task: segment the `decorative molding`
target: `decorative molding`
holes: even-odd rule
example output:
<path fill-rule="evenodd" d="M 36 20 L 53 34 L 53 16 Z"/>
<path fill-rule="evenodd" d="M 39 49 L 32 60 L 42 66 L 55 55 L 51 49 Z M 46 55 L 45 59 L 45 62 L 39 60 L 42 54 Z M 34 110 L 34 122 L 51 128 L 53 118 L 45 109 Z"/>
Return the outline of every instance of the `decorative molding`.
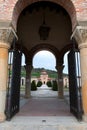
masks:
<path fill-rule="evenodd" d="M 62 76 L 64 67 L 66 67 L 62 64 L 57 64 L 57 66 L 55 67 L 58 72 L 59 76 L 58 74 L 59 77 L 57 78 L 61 79 L 64 78 Z"/>
<path fill-rule="evenodd" d="M 13 27 L 8 27 L 10 28 L 0 28 L 0 42 L 7 43 L 7 44 L 11 44 L 12 43 L 14 38 L 18 39 L 16 34 L 12 28 Z"/>
<path fill-rule="evenodd" d="M 79 45 L 79 49 L 86 48 L 87 48 L 87 43 L 84 43 Z"/>
<path fill-rule="evenodd" d="M 63 69 L 65 65 L 64 66 L 62 62 L 58 62 L 60 63 L 57 63 L 56 69 L 59 70 L 63 70 Z"/>
<path fill-rule="evenodd" d="M 25 55 L 25 64 L 29 66 L 32 66 L 32 59 L 31 55 L 27 54 L 29 55 Z"/>
<path fill-rule="evenodd" d="M 72 38 L 73 36 L 76 40 L 78 44 L 86 43 L 87 41 L 87 26 L 77 26 L 74 31 L 71 37 Z"/>
<path fill-rule="evenodd" d="M 1 42 L 0 44 L 0 48 L 4 48 L 9 49 L 10 48 L 10 44 L 4 43 Z"/>

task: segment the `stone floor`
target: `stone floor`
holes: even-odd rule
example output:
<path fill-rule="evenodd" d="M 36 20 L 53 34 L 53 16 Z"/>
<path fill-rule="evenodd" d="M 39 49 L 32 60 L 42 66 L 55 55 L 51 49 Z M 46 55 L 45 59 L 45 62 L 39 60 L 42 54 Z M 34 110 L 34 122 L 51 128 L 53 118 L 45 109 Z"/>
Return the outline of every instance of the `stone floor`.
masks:
<path fill-rule="evenodd" d="M 30 99 L 26 102 L 24 106 L 21 107 L 20 112 L 16 115 L 20 116 L 24 116 L 22 115 L 27 116 L 72 116 L 71 112 L 70 114 L 69 106 L 63 99 L 53 98 L 37 98 L 39 99 L 35 98 L 32 98 Z"/>
<path fill-rule="evenodd" d="M 21 106 L 20 112 L 16 115 L 20 116 L 18 115 L 23 116 L 72 116 L 72 114 L 70 112 L 68 101 L 67 103 L 64 97 L 64 99 L 58 99 L 58 92 L 56 91 L 52 91 L 51 88 L 50 88 L 45 85 L 41 85 L 43 86 L 39 87 L 37 91 L 32 91 L 31 93 L 31 97 L 30 99 L 26 99 L 22 96 L 24 95 L 22 95 L 20 104 Z"/>
<path fill-rule="evenodd" d="M 22 92 L 21 103 L 21 107 L 20 112 L 13 117 L 11 121 L 6 121 L 2 123 L 0 123 L 0 130 L 87 130 L 87 123 L 83 121 L 79 122 L 71 113 L 70 115 L 69 108 L 68 93 L 65 93 L 65 99 L 63 100 L 59 100 L 57 96 L 57 92 L 53 92 L 44 86 L 43 87 L 38 89 L 38 91 L 30 93 L 32 94 L 31 99 L 25 99 L 23 98 L 23 94 Z M 45 106 L 41 105 L 43 104 L 44 102 Z M 55 106 L 56 104 L 58 105 L 59 103 L 59 106 Z M 28 107 L 31 105 L 33 107 Z M 42 104 L 41 103 L 42 101 Z"/>

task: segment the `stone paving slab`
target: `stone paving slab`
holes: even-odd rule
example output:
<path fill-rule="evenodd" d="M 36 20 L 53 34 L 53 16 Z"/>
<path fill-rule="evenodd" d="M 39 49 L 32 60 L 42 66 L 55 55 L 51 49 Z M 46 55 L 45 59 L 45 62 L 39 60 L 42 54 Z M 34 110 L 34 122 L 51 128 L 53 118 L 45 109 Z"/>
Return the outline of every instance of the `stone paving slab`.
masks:
<path fill-rule="evenodd" d="M 87 123 L 86 123 L 82 121 L 83 122 L 79 122 L 75 119 L 77 118 L 71 117 L 65 117 L 67 116 L 61 117 L 26 117 L 22 116 L 24 117 L 20 116 L 22 117 L 14 117 L 10 122 L 6 121 L 4 123 L 0 123 L 0 130 L 87 130 Z"/>

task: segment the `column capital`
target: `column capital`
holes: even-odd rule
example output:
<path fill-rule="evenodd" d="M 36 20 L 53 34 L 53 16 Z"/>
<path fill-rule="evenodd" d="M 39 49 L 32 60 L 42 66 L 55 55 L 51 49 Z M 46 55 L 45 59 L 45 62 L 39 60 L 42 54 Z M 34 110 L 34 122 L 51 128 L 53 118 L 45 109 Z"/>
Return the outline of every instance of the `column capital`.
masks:
<path fill-rule="evenodd" d="M 87 43 L 84 43 L 79 45 L 79 49 L 87 48 Z"/>
<path fill-rule="evenodd" d="M 9 28 L 0 28 L 0 41 L 1 44 L 2 43 L 1 45 L 0 43 L 0 45 L 2 46 L 3 43 L 5 44 L 3 45 L 8 44 L 9 47 L 12 42 L 14 38 L 18 39 L 16 34 L 12 27 L 7 27 Z"/>
<path fill-rule="evenodd" d="M 64 67 L 64 65 L 63 64 L 59 64 L 55 67 L 58 71 L 61 70 L 62 71 Z"/>
<path fill-rule="evenodd" d="M 27 64 L 24 66 L 27 73 L 28 70 L 28 72 L 32 72 L 31 71 L 33 68 L 32 64 Z"/>
<path fill-rule="evenodd" d="M 27 54 L 29 55 L 25 55 L 25 64 L 28 65 L 32 65 L 32 59 L 31 55 Z"/>
<path fill-rule="evenodd" d="M 87 42 L 87 26 L 76 26 L 76 27 L 71 37 L 74 37 L 76 40 L 78 44 L 82 44 Z"/>

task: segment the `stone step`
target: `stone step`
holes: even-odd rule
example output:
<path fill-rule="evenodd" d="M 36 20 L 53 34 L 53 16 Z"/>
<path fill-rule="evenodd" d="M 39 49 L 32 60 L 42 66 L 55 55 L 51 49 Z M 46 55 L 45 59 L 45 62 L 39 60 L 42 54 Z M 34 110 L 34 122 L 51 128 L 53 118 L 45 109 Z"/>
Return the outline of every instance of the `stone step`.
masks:
<path fill-rule="evenodd" d="M 76 118 L 72 117 L 26 117 L 18 116 L 20 117 L 15 117 L 10 121 L 6 121 L 0 124 L 0 130 L 87 130 L 87 123 L 82 121 L 83 122 L 78 122 Z"/>

